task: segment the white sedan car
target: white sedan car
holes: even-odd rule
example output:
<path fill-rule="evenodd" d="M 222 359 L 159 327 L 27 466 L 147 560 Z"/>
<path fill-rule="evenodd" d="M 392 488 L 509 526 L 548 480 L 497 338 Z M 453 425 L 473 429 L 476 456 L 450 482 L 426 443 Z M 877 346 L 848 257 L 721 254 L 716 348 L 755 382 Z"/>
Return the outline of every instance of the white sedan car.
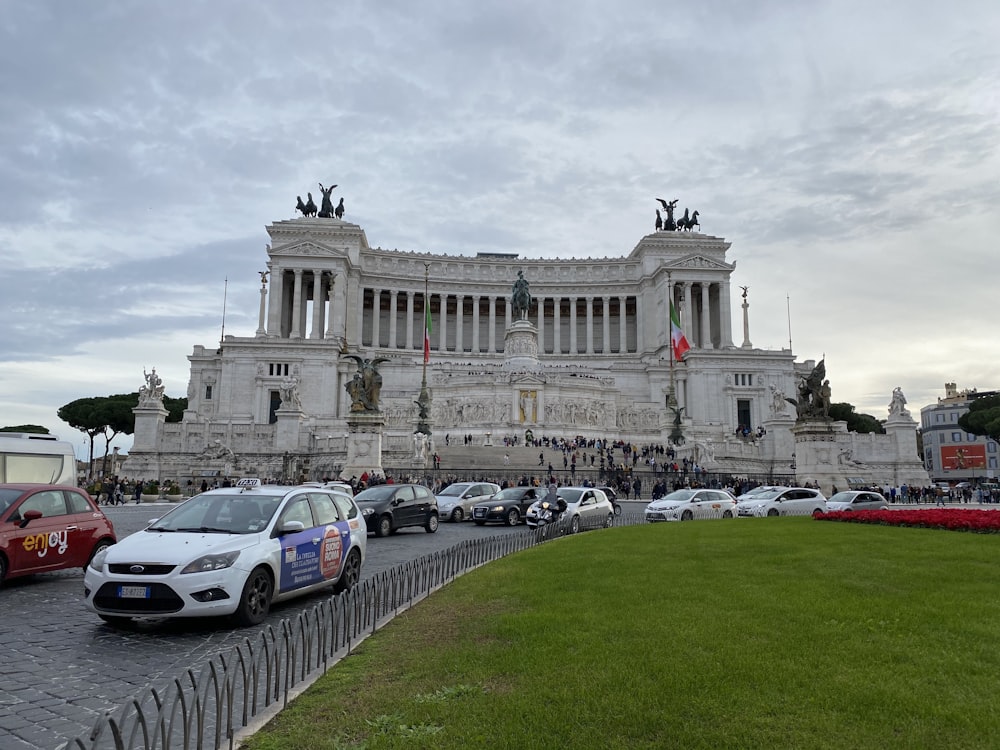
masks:
<path fill-rule="evenodd" d="M 830 497 L 827 502 L 827 512 L 839 511 L 882 510 L 888 509 L 888 504 L 884 496 L 877 492 L 864 490 L 866 491 L 845 491 L 839 492 Z"/>
<path fill-rule="evenodd" d="M 646 521 L 652 522 L 667 521 L 683 521 L 699 519 L 733 518 L 735 514 L 736 500 L 724 490 L 706 489 L 680 489 L 648 504 L 644 513 Z"/>
<path fill-rule="evenodd" d="M 587 529 L 612 526 L 614 519 L 614 507 L 604 492 L 596 488 L 582 487 L 559 487 L 556 494 L 566 502 L 567 507 L 560 521 L 570 533 L 575 533 L 582 529 Z M 543 499 L 535 502 L 529 507 L 525 519 L 529 527 L 536 527 L 538 514 Z"/>
<path fill-rule="evenodd" d="M 826 498 L 818 490 L 807 488 L 774 487 L 765 491 L 759 491 L 750 496 L 744 495 L 737 499 L 736 513 L 737 517 L 750 517 L 798 515 L 814 516 L 827 512 Z"/>
<path fill-rule="evenodd" d="M 436 495 L 439 517 L 451 521 L 461 521 L 472 516 L 472 509 L 475 505 L 488 499 L 500 491 L 500 486 L 494 483 L 486 482 L 457 482 L 447 486 Z"/>
<path fill-rule="evenodd" d="M 97 554 L 86 568 L 84 581 L 86 606 L 113 625 L 137 617 L 157 618 L 229 615 L 238 625 L 256 625 L 265 619 L 272 603 L 332 585 L 337 593 L 351 588 L 358 583 L 366 551 L 367 529 L 358 506 L 351 497 L 336 491 L 313 487 L 259 486 L 259 480 L 243 480 L 242 486 L 209 491 L 191 498 L 145 528 Z"/>

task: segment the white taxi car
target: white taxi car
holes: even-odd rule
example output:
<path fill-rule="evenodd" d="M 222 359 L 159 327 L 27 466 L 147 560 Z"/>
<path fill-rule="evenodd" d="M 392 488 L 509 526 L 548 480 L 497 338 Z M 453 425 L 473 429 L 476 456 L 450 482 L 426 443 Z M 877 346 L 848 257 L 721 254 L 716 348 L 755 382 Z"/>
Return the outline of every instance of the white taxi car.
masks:
<path fill-rule="evenodd" d="M 229 615 L 239 625 L 256 625 L 265 619 L 272 603 L 332 585 L 337 593 L 351 588 L 358 583 L 366 552 L 367 528 L 358 506 L 350 496 L 331 490 L 313 487 L 260 486 L 258 479 L 242 480 L 237 487 L 214 490 L 193 497 L 141 531 L 96 554 L 87 567 L 84 580 L 86 606 L 113 625 L 137 617 L 157 618 Z"/>
<path fill-rule="evenodd" d="M 683 521 L 699 519 L 733 518 L 735 513 L 736 500 L 724 490 L 706 489 L 679 489 L 648 504 L 644 511 L 645 520 L 649 522 L 670 521 Z"/>
<path fill-rule="evenodd" d="M 773 487 L 764 491 L 758 491 L 753 494 L 740 496 L 737 500 L 736 513 L 737 517 L 768 517 L 792 515 L 811 516 L 821 515 L 827 511 L 826 498 L 817 490 L 808 488 L 790 487 Z"/>

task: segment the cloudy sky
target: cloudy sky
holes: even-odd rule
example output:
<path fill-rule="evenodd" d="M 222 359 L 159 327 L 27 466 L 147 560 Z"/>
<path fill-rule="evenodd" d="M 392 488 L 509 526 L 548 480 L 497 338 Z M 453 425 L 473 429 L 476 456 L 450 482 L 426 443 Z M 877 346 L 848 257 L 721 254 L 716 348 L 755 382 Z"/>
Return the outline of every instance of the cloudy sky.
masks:
<path fill-rule="evenodd" d="M 884 418 L 893 387 L 901 385 L 914 412 L 942 395 L 945 381 L 980 390 L 1000 388 L 996 301 L 1000 215 L 1000 6 L 993 0 L 852 2 L 757 0 L 646 1 L 530 0 L 327 2 L 93 0 L 85 3 L 5 0 L 0 18 L 0 310 L 0 425 L 39 424 L 82 446 L 82 435 L 57 419 L 57 409 L 72 399 L 138 390 L 144 368 L 157 367 L 170 396 L 185 396 L 192 346 L 217 344 L 225 315 L 226 334 L 254 335 L 268 223 L 293 217 L 295 198 L 321 182 L 339 184 L 349 220 L 362 225 L 372 246 L 453 254 L 500 251 L 545 258 L 624 256 L 653 228 L 657 196 L 699 210 L 703 232 L 732 241 L 733 287 L 749 285 L 751 342 L 764 349 L 792 346 L 800 360 L 825 357 L 835 399 Z M 739 300 L 733 299 L 735 336 L 742 337 Z"/>

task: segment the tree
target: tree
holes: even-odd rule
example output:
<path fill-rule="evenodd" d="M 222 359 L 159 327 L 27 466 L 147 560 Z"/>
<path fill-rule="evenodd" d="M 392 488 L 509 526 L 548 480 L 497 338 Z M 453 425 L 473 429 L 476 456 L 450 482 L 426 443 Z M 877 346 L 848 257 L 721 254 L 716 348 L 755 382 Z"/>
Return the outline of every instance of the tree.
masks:
<path fill-rule="evenodd" d="M 848 431 L 859 433 L 877 433 L 884 434 L 885 430 L 881 423 L 874 417 L 868 414 L 856 413 L 854 405 L 844 402 L 830 404 L 829 413 L 830 418 L 836 421 L 846 421 Z"/>
<path fill-rule="evenodd" d="M 0 428 L 0 433 L 7 432 L 29 433 L 36 434 L 50 434 L 50 431 L 45 427 L 38 425 L 27 424 L 25 425 L 11 426 Z"/>
<path fill-rule="evenodd" d="M 183 415 L 188 406 L 188 400 L 186 397 L 182 398 L 173 398 L 165 396 L 163 399 L 164 407 L 169 411 L 165 421 L 169 423 L 173 423 L 182 421 Z"/>
<path fill-rule="evenodd" d="M 87 435 L 90 443 L 88 476 L 90 472 L 89 467 L 93 465 L 94 451 L 94 438 L 99 435 L 106 434 L 107 427 L 106 414 L 102 408 L 105 399 L 90 397 L 75 400 L 59 408 L 57 414 L 63 421 Z"/>
<path fill-rule="evenodd" d="M 983 396 L 972 401 L 967 412 L 959 417 L 958 425 L 971 434 L 986 436 L 1000 443 L 1000 394 Z"/>

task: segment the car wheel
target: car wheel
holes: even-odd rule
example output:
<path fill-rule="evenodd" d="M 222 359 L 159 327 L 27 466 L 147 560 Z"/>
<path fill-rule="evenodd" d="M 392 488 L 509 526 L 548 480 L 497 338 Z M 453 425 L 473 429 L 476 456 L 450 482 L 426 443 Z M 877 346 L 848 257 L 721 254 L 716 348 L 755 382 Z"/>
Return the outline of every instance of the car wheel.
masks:
<path fill-rule="evenodd" d="M 506 524 L 511 527 L 518 525 L 520 520 L 520 516 L 519 512 L 517 508 L 511 508 L 507 513 L 505 518 Z"/>
<path fill-rule="evenodd" d="M 131 617 L 118 616 L 114 616 L 102 614 L 98 616 L 107 624 L 117 628 L 122 628 L 130 625 L 133 621 Z"/>
<path fill-rule="evenodd" d="M 768 510 L 767 515 L 769 517 L 776 517 L 780 514 L 779 513 L 776 508 L 772 508 Z"/>
<path fill-rule="evenodd" d="M 82 568 L 85 572 L 90 563 L 98 553 L 112 546 L 112 542 L 105 539 L 97 543 L 88 559 L 87 564 Z"/>
<path fill-rule="evenodd" d="M 464 513 L 462 508 L 455 508 L 450 516 L 450 520 L 454 522 L 461 522 L 464 517 Z"/>
<path fill-rule="evenodd" d="M 2 586 L 6 577 L 7 571 L 7 565 L 6 558 L 2 555 L 0 555 L 0 586 Z"/>
<path fill-rule="evenodd" d="M 726 510 L 725 512 L 724 510 L 722 517 L 725 518 L 733 518 L 733 514 L 731 510 Z"/>
<path fill-rule="evenodd" d="M 818 518 L 822 516 L 824 512 L 819 508 L 815 508 L 812 514 L 813 518 Z"/>
<path fill-rule="evenodd" d="M 340 593 L 348 591 L 353 588 L 360 581 L 361 561 L 361 555 L 358 548 L 350 549 L 342 572 L 340 578 L 334 588 L 335 593 Z"/>
<path fill-rule="evenodd" d="M 270 575 L 264 567 L 257 567 L 252 571 L 244 585 L 239 605 L 233 617 L 240 626 L 250 626 L 260 624 L 268 616 L 273 590 L 273 586 Z"/>
<path fill-rule="evenodd" d="M 622 512 L 622 508 L 619 504 L 615 504 L 614 507 L 614 514 L 620 516 Z"/>
<path fill-rule="evenodd" d="M 375 530 L 375 535 L 378 537 L 384 537 L 389 535 L 392 531 L 392 520 L 390 515 L 382 515 L 378 521 Z"/>
<path fill-rule="evenodd" d="M 438 514 L 431 514 L 427 519 L 425 526 L 426 533 L 435 533 L 438 529 L 439 523 Z"/>
<path fill-rule="evenodd" d="M 579 516 L 573 516 L 570 526 L 570 533 L 575 534 L 579 532 L 580 526 L 580 520 Z"/>
<path fill-rule="evenodd" d="M 688 521 L 693 520 L 693 514 L 690 510 L 686 510 L 682 512 L 681 521 Z"/>
<path fill-rule="evenodd" d="M 614 522 L 614 515 L 609 513 L 606 520 L 605 525 L 606 528 L 611 528 Z"/>

